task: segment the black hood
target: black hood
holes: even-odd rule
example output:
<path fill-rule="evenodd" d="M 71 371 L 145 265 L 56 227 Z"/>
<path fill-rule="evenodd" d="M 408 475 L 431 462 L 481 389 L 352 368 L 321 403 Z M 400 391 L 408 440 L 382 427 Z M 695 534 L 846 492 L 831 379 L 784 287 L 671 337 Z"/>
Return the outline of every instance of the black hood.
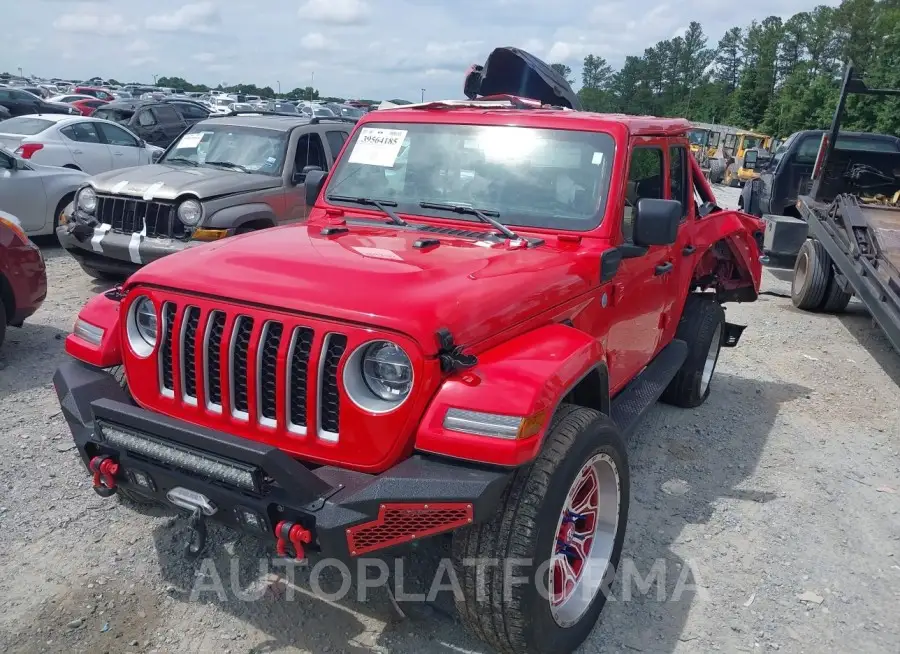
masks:
<path fill-rule="evenodd" d="M 504 94 L 525 97 L 540 101 L 543 104 L 568 107 L 577 110 L 582 110 L 580 100 L 567 81 L 547 63 L 525 51 L 514 47 L 498 47 L 492 51 L 483 65 L 473 65 L 466 74 L 464 92 L 467 98 L 474 99 L 479 96 L 487 96 Z"/>

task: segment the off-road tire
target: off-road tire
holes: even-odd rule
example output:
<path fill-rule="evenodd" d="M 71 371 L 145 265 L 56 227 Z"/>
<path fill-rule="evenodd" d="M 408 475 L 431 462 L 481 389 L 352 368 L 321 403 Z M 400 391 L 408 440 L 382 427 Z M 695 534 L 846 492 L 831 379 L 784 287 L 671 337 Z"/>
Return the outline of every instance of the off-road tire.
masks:
<path fill-rule="evenodd" d="M 674 337 L 688 344 L 688 354 L 683 364 L 663 393 L 660 399 L 666 403 L 680 407 L 689 408 L 700 406 L 709 395 L 712 386 L 711 379 L 704 389 L 703 375 L 709 353 L 714 345 L 713 341 L 717 330 L 719 335 L 715 355 L 717 361 L 724 335 L 725 312 L 713 294 L 690 294 L 687 299 Z M 715 373 L 715 362 L 711 374 Z"/>
<path fill-rule="evenodd" d="M 7 310 L 3 301 L 2 296 L 0 296 L 0 346 L 2 346 L 4 341 L 7 328 L 8 315 Z"/>
<path fill-rule="evenodd" d="M 838 282 L 837 276 L 833 271 L 828 285 L 828 289 L 823 300 L 820 310 L 825 313 L 840 313 L 845 310 L 854 294 L 854 293 L 845 291 Z"/>
<path fill-rule="evenodd" d="M 815 239 L 807 239 L 801 247 L 796 258 L 792 279 L 791 290 L 791 297 L 793 305 L 801 310 L 812 311 L 820 309 L 825 301 L 829 285 L 833 276 L 832 262 L 823 245 Z"/>
<path fill-rule="evenodd" d="M 601 588 L 578 622 L 567 628 L 560 627 L 553 618 L 549 599 L 540 595 L 535 579 L 536 572 L 551 555 L 556 537 L 556 529 L 568 491 L 576 476 L 591 457 L 599 453 L 607 454 L 614 463 L 619 477 L 619 517 L 610 562 L 613 571 L 618 567 L 627 521 L 630 487 L 626 449 L 616 426 L 610 418 L 594 410 L 563 403 L 555 415 L 541 451 L 534 462 L 515 471 L 505 491 L 496 514 L 488 521 L 454 532 L 452 547 L 454 567 L 463 594 L 456 599 L 457 612 L 468 631 L 500 652 L 511 654 L 550 654 L 573 651 L 588 637 L 608 598 Z M 471 559 L 493 560 L 496 565 L 486 565 L 480 570 L 464 562 Z M 505 560 L 530 560 L 530 565 L 506 566 Z M 527 576 L 528 583 L 511 580 Z M 539 581 L 546 589 L 547 577 Z"/>
<path fill-rule="evenodd" d="M 95 279 L 101 281 L 110 281 L 114 282 L 123 280 L 125 276 L 98 270 L 90 266 L 83 264 L 80 265 L 86 274 Z"/>

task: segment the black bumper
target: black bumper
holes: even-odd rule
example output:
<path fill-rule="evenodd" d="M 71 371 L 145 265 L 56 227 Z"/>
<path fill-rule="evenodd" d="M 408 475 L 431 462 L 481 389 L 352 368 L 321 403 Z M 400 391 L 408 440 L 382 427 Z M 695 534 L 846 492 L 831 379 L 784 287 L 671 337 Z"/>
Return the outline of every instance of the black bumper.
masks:
<path fill-rule="evenodd" d="M 137 407 L 109 373 L 72 360 L 61 364 L 54 377 L 54 384 L 65 417 L 86 468 L 94 456 L 108 455 L 118 461 L 117 485 L 169 505 L 165 495 L 173 488 L 180 487 L 204 494 L 218 509 L 210 519 L 274 540 L 275 525 L 284 520 L 300 523 L 314 535 L 312 548 L 340 558 L 350 558 L 347 530 L 353 526 L 377 520 L 382 504 L 418 504 L 471 503 L 475 523 L 492 516 L 510 475 L 508 471 L 488 469 L 416 455 L 377 476 L 328 466 L 310 468 L 279 449 L 163 416 Z M 98 423 L 145 435 L 185 451 L 251 468 L 260 482 L 259 490 L 249 491 L 141 453 L 111 446 L 99 434 Z M 247 508 L 264 519 L 264 529 L 254 529 L 239 517 Z M 136 470 L 151 476 L 155 489 L 150 491 L 133 483 L 130 476 Z"/>

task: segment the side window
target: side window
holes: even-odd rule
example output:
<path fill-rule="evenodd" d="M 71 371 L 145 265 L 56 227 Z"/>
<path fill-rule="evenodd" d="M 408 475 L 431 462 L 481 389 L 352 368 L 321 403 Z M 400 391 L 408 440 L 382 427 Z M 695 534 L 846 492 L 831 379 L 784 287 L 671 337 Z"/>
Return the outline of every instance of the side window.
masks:
<path fill-rule="evenodd" d="M 33 95 L 29 93 L 22 91 L 14 90 L 10 90 L 9 92 L 11 100 L 20 101 L 29 101 L 34 102 L 37 98 Z"/>
<path fill-rule="evenodd" d="M 635 147 L 632 152 L 627 184 L 622 229 L 625 241 L 631 242 L 633 233 L 633 220 L 634 212 L 638 202 L 642 198 L 663 198 L 663 152 L 661 148 L 655 147 Z"/>
<path fill-rule="evenodd" d="M 66 137 L 76 142 L 89 143 L 100 143 L 101 141 L 93 123 L 76 123 L 60 130 Z"/>
<path fill-rule="evenodd" d="M 339 131 L 327 131 L 326 136 L 333 159 L 337 159 L 340 152 L 346 139 L 346 133 Z"/>
<path fill-rule="evenodd" d="M 0 101 L 7 101 L 12 99 L 11 92 L 7 90 L 0 88 Z"/>
<path fill-rule="evenodd" d="M 96 123 L 99 129 L 108 144 L 120 146 L 138 147 L 138 142 L 134 137 L 123 129 L 114 125 L 102 123 Z"/>
<path fill-rule="evenodd" d="M 152 113 L 148 110 L 144 110 L 139 113 L 138 117 L 138 121 L 141 127 L 149 127 L 154 126 L 158 124 L 156 119 Z"/>
<path fill-rule="evenodd" d="M 800 143 L 796 151 L 795 158 L 795 163 L 809 165 L 813 165 L 819 150 L 821 142 L 821 136 L 808 136 Z"/>
<path fill-rule="evenodd" d="M 321 139 L 319 135 L 315 133 L 301 135 L 297 143 L 297 148 L 295 158 L 295 171 L 300 172 L 306 166 L 311 165 L 318 166 L 323 170 L 328 170 L 328 165 Z"/>
<path fill-rule="evenodd" d="M 181 123 L 183 120 L 176 110 L 170 106 L 165 105 L 154 106 L 153 111 L 159 123 L 166 124 L 168 125 Z"/>
<path fill-rule="evenodd" d="M 691 202 L 690 191 L 688 183 L 687 152 L 685 147 L 681 146 L 669 147 L 669 199 L 681 201 L 682 207 L 682 220 L 686 217 L 689 211 L 689 203 Z"/>

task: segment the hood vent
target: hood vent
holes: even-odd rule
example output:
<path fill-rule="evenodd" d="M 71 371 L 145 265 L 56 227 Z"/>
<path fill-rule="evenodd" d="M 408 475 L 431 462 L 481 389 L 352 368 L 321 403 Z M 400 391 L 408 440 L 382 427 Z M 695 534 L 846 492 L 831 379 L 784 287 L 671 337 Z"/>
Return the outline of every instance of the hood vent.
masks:
<path fill-rule="evenodd" d="M 411 226 L 414 230 L 440 234 L 446 236 L 454 236 L 479 240 L 491 240 L 501 242 L 503 239 L 491 232 L 458 229 L 454 228 L 447 228 L 424 224 L 416 224 Z"/>

